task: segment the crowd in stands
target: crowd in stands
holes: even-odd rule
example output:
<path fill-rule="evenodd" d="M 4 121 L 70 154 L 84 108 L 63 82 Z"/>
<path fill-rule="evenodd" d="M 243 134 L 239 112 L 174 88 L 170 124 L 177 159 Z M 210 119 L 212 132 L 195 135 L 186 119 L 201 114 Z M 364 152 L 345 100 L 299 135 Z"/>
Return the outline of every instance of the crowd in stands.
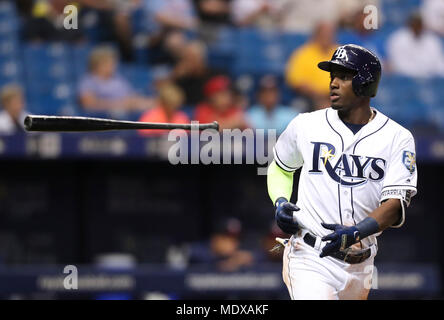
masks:
<path fill-rule="evenodd" d="M 398 0 L 122 0 L 76 0 L 75 4 L 78 9 L 78 29 L 65 29 L 66 6 L 74 3 L 67 0 L 1 0 L 0 6 L 12 5 L 18 21 L 17 40 L 21 45 L 42 45 L 59 42 L 90 48 L 85 62 L 71 61 L 72 74 L 85 71 L 75 78 L 75 103 L 79 114 L 103 113 L 113 117 L 126 118 L 130 114 L 138 114 L 138 119 L 145 121 L 184 122 L 195 120 L 206 122 L 219 121 L 221 128 L 274 128 L 281 132 L 297 113 L 328 107 L 329 75 L 317 68 L 318 61 L 330 59 L 337 45 L 345 42 L 362 45 L 376 52 L 382 59 L 385 75 L 396 74 L 414 78 L 444 77 L 444 6 L 441 0 L 410 0 L 409 14 L 397 22 L 390 11 L 379 10 L 378 30 L 365 28 L 366 14 L 363 9 L 365 5 L 374 5 L 377 9 L 403 6 Z M 234 47 L 230 40 L 220 41 L 226 29 L 235 35 L 244 31 L 253 30 L 263 36 L 290 35 L 286 42 L 291 49 L 284 55 L 285 63 L 277 68 L 259 68 L 263 63 L 258 52 L 249 53 L 246 64 L 240 62 L 241 69 L 247 65 L 258 66 L 258 73 L 251 72 L 254 84 L 247 84 L 250 90 L 245 90 L 245 82 L 239 80 L 239 71 L 234 69 L 236 62 L 229 59 L 248 50 L 249 43 L 241 43 Z M 35 82 L 8 83 L 2 80 L 0 127 L 1 133 L 13 133 L 20 127 L 26 104 L 30 113 L 34 112 L 31 92 Z M 132 65 L 137 71 L 149 73 L 148 83 L 132 82 L 121 69 Z M 219 57 L 210 48 L 224 46 L 218 54 L 231 47 L 230 55 Z M 267 54 L 281 60 L 283 55 L 271 48 Z M 291 35 L 302 35 L 303 42 L 293 41 Z M 384 28 L 386 37 L 382 37 L 379 28 Z M 0 37 L 9 39 L 11 35 L 2 33 Z M 142 135 L 153 135 L 148 131 L 141 131 Z"/>

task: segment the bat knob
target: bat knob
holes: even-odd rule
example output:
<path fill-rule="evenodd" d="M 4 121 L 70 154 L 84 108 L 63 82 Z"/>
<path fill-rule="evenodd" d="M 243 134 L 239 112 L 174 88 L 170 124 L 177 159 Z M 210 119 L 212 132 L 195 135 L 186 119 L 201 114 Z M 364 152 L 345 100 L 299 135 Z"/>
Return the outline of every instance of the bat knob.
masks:
<path fill-rule="evenodd" d="M 26 116 L 24 120 L 24 125 L 26 130 L 29 131 L 31 130 L 32 126 L 32 117 L 28 116 Z"/>
<path fill-rule="evenodd" d="M 213 121 L 214 126 L 214 130 L 215 129 L 219 131 L 219 123 L 217 121 Z"/>

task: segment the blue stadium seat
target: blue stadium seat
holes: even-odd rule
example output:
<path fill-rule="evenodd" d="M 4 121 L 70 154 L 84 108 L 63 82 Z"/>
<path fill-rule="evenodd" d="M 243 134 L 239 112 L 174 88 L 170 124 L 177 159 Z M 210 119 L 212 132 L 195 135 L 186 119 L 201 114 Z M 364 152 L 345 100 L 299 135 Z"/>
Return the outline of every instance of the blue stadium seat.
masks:
<path fill-rule="evenodd" d="M 382 78 L 377 95 L 373 102 L 376 108 L 380 109 L 384 113 L 405 126 L 410 127 L 427 124 L 427 123 L 434 124 L 443 128 L 444 122 L 443 116 L 444 116 L 443 108 L 444 97 L 441 89 L 444 84 L 444 79 L 418 79 L 395 75 L 387 75 Z"/>
<path fill-rule="evenodd" d="M 148 31 L 148 25 L 147 21 L 148 17 L 143 9 L 144 8 L 138 8 L 131 13 L 131 24 L 132 30 L 134 34 L 140 33 L 144 33 Z"/>
<path fill-rule="evenodd" d="M 19 21 L 16 12 L 15 7 L 13 3 L 9 1 L 0 1 L 0 38 L 5 37 L 11 36 L 12 34 L 16 36 L 19 28 Z"/>
<path fill-rule="evenodd" d="M 295 50 L 299 48 L 306 43 L 309 37 L 307 34 L 291 33 L 284 33 L 282 36 L 283 45 L 285 49 L 285 58 L 288 62 L 288 60 L 291 56 Z"/>
<path fill-rule="evenodd" d="M 0 59 L 16 59 L 19 55 L 20 49 L 19 44 L 16 38 L 12 37 L 7 37 L 9 38 L 0 38 Z"/>
<path fill-rule="evenodd" d="M 86 45 L 83 44 L 79 45 L 74 45 L 71 47 L 73 60 L 73 63 L 75 67 L 73 73 L 74 79 L 79 79 L 87 72 L 88 68 L 88 62 L 89 56 L 93 48 L 91 45 Z"/>
<path fill-rule="evenodd" d="M 215 40 L 208 44 L 208 48 L 207 57 L 209 64 L 214 68 L 225 69 L 229 69 L 232 67 L 236 54 L 238 50 L 237 41 L 237 31 L 232 28 L 221 28 L 218 33 L 217 37 Z"/>
<path fill-rule="evenodd" d="M 16 8 L 12 1 L 0 1 L 0 18 L 12 16 L 16 16 Z"/>
<path fill-rule="evenodd" d="M 51 87 L 46 87 L 44 91 L 40 88 L 32 85 L 27 85 L 27 94 L 28 108 L 30 112 L 38 114 L 61 114 L 65 115 L 76 114 L 75 97 L 75 90 L 70 83 L 59 83 Z"/>
<path fill-rule="evenodd" d="M 149 68 L 147 66 L 143 66 L 126 64 L 122 64 L 119 69 L 120 74 L 128 80 L 136 91 L 141 94 L 146 94 L 149 92 L 149 88 L 152 82 L 152 75 Z"/>
<path fill-rule="evenodd" d="M 391 25 L 395 25 L 400 26 L 405 24 L 406 20 L 411 13 L 415 10 L 417 10 L 422 1 L 419 0 L 382 0 L 382 8 L 383 14 L 387 23 Z"/>
<path fill-rule="evenodd" d="M 279 74 L 283 72 L 285 67 L 287 57 L 285 48 L 281 33 L 269 31 L 264 31 L 253 29 L 247 29 L 243 30 L 240 30 L 238 37 L 238 49 L 234 69 L 235 73 L 246 73 L 261 74 L 268 73 Z"/>
<path fill-rule="evenodd" d="M 36 85 L 43 83 L 61 81 L 67 81 L 74 69 L 70 57 L 70 52 L 67 46 L 63 44 L 36 45 L 32 44 L 27 44 L 23 46 L 23 59 L 25 71 L 25 76 L 26 80 L 32 82 Z"/>
<path fill-rule="evenodd" d="M 134 59 L 137 64 L 147 65 L 149 61 L 149 57 L 148 40 L 145 33 L 138 33 L 133 36 L 133 42 L 132 40 Z"/>
<path fill-rule="evenodd" d="M 6 58 L 0 56 L 0 85 L 3 85 L 14 82 L 15 83 L 21 83 L 23 78 L 22 75 L 22 67 L 18 60 L 10 57 Z"/>

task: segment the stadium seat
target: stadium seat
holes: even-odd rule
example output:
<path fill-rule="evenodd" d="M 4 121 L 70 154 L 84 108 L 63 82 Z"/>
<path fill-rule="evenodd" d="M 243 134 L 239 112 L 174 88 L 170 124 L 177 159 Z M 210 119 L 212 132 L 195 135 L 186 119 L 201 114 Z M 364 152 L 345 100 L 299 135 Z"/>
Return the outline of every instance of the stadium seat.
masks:
<path fill-rule="evenodd" d="M 295 50 L 301 47 L 307 41 L 309 37 L 307 34 L 291 33 L 285 33 L 282 35 L 282 39 L 285 52 L 285 60 L 288 61 L 288 60 Z"/>
<path fill-rule="evenodd" d="M 232 28 L 221 28 L 215 40 L 208 44 L 208 48 L 207 57 L 209 65 L 214 68 L 225 69 L 229 69 L 232 67 L 235 57 L 236 52 L 238 51 L 237 44 L 237 31 Z"/>
<path fill-rule="evenodd" d="M 67 79 L 71 70 L 73 70 L 70 57 L 70 52 L 65 44 L 57 43 L 45 45 L 39 44 L 23 44 L 23 59 L 25 70 L 25 76 L 27 79 L 36 81 L 37 83 L 41 80 L 49 80 L 58 81 Z"/>
<path fill-rule="evenodd" d="M 286 54 L 285 47 L 282 40 L 282 34 L 278 32 L 264 31 L 253 29 L 247 29 L 243 30 L 240 30 L 238 37 L 238 50 L 234 67 L 234 73 L 246 73 L 261 74 L 268 73 L 279 74 L 283 72 L 286 62 Z"/>
<path fill-rule="evenodd" d="M 9 83 L 21 83 L 23 78 L 22 75 L 22 70 L 21 65 L 17 59 L 13 58 L 4 58 L 0 56 L 0 85 L 2 86 Z"/>
<path fill-rule="evenodd" d="M 122 64 L 119 68 L 120 74 L 128 80 L 139 94 L 147 94 L 149 91 L 149 87 L 152 81 L 152 75 L 149 68 L 147 66 L 143 66 L 127 64 Z"/>
<path fill-rule="evenodd" d="M 19 21 L 16 12 L 14 4 L 8 1 L 0 1 L 0 39 L 5 36 L 7 37 L 11 35 L 11 34 L 16 35 L 19 28 Z"/>
<path fill-rule="evenodd" d="M 131 13 L 131 24 L 132 30 L 134 34 L 143 33 L 145 33 L 148 29 L 147 16 L 142 8 L 138 8 Z"/>
<path fill-rule="evenodd" d="M 70 83 L 58 83 L 51 87 L 49 86 L 44 88 L 31 85 L 27 85 L 27 90 L 28 108 L 31 113 L 42 114 L 60 114 L 67 115 L 76 114 L 75 99 L 75 90 Z"/>

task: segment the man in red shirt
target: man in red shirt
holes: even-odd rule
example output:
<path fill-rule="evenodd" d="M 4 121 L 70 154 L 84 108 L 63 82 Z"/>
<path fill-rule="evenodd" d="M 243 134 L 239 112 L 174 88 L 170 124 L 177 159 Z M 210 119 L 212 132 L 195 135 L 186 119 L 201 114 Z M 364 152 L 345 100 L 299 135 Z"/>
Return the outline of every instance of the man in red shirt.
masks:
<path fill-rule="evenodd" d="M 225 129 L 232 129 L 236 128 L 243 129 L 247 128 L 248 126 L 245 120 L 244 112 L 240 107 L 235 104 L 233 94 L 231 87 L 231 83 L 229 78 L 225 76 L 217 76 L 210 79 L 206 84 L 204 88 L 204 93 L 206 97 L 206 101 L 198 105 L 195 111 L 195 119 L 201 123 L 207 123 L 215 121 L 219 122 L 220 130 Z"/>

